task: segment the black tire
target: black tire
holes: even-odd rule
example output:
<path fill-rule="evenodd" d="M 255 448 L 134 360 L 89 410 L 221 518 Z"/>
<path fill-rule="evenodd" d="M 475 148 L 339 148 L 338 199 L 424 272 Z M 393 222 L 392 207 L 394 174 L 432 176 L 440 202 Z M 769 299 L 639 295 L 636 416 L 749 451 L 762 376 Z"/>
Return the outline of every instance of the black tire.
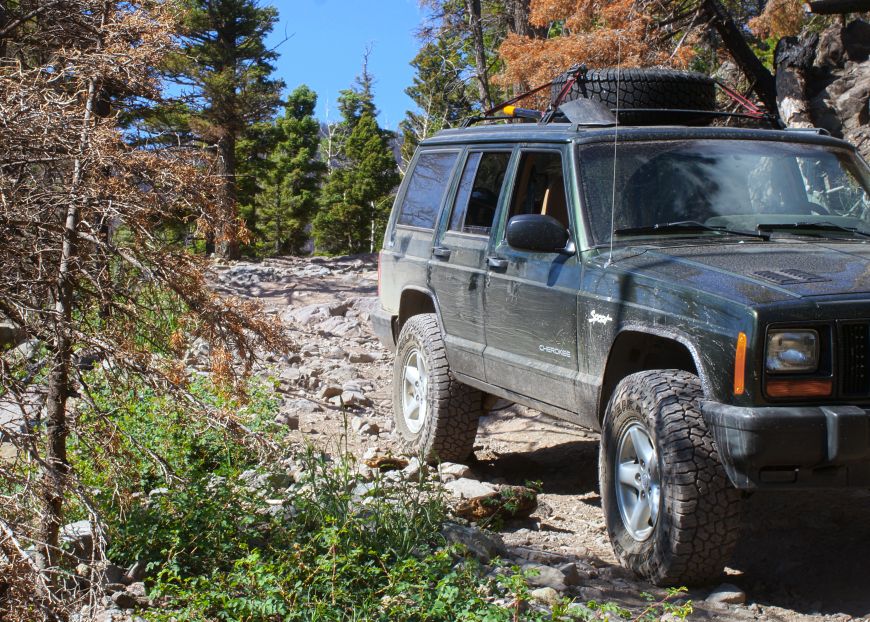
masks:
<path fill-rule="evenodd" d="M 602 102 L 612 109 L 616 109 L 618 83 L 619 103 L 619 122 L 631 125 L 660 125 L 664 124 L 707 125 L 714 117 L 710 115 L 700 115 L 678 111 L 716 111 L 715 83 L 711 78 L 701 73 L 662 69 L 618 69 L 608 68 L 588 71 L 584 80 L 579 78 L 572 86 L 562 101 L 585 97 Z M 551 92 L 551 102 L 554 102 L 569 77 L 566 72 L 555 79 Z M 632 112 L 627 109 L 647 109 L 668 110 L 671 112 Z"/>
<path fill-rule="evenodd" d="M 608 405 L 602 429 L 599 469 L 602 502 L 607 528 L 615 554 L 623 565 L 657 585 L 695 585 L 708 583 L 720 575 L 737 541 L 742 502 L 740 492 L 730 484 L 699 409 L 699 400 L 703 395 L 698 376 L 679 370 L 656 370 L 632 374 L 619 382 Z M 647 538 L 640 540 L 631 533 L 630 519 L 623 519 L 631 494 L 631 486 L 620 484 L 618 472 L 631 474 L 630 449 L 622 449 L 633 443 L 632 433 L 645 432 L 655 451 L 656 460 L 650 460 L 646 482 L 659 478 L 658 495 L 653 485 L 649 488 L 648 499 L 659 498 L 657 520 L 650 520 L 637 531 L 648 530 Z M 618 455 L 622 466 L 616 467 Z"/>
<path fill-rule="evenodd" d="M 445 461 L 463 462 L 472 452 L 484 397 L 483 393 L 459 382 L 450 371 L 440 330 L 434 313 L 412 316 L 404 325 L 399 335 L 394 363 L 393 382 L 393 411 L 397 437 L 406 450 L 421 456 L 428 462 Z M 406 369 L 412 357 L 420 357 L 413 362 L 425 367 L 426 385 L 421 401 L 425 407 L 424 415 L 416 417 L 406 417 L 403 410 L 407 397 Z"/>

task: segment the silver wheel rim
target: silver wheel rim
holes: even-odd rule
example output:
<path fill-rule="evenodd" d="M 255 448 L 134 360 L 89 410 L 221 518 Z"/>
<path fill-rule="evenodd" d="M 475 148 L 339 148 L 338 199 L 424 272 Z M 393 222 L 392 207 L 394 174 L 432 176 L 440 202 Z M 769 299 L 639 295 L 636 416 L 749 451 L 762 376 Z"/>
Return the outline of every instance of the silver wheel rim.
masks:
<path fill-rule="evenodd" d="M 416 434 L 422 429 L 427 413 L 428 379 L 428 373 L 422 352 L 415 348 L 408 353 L 402 371 L 402 414 L 406 427 L 411 433 Z"/>
<path fill-rule="evenodd" d="M 630 536 L 637 541 L 643 541 L 649 538 L 655 528 L 659 513 L 661 497 L 661 484 L 657 453 L 653 442 L 645 427 L 641 424 L 636 422 L 623 429 L 618 441 L 614 470 L 615 474 L 614 481 L 617 503 L 623 524 Z"/>

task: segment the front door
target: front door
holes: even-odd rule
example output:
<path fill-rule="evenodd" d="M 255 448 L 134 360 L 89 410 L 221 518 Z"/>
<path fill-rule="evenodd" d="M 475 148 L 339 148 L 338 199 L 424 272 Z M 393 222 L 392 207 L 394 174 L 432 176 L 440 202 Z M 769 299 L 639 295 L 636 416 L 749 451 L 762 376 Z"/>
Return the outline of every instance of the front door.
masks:
<path fill-rule="evenodd" d="M 580 264 L 576 253 L 536 253 L 510 247 L 504 239 L 505 224 L 512 216 L 523 214 L 547 214 L 557 219 L 570 231 L 572 216 L 568 207 L 562 151 L 554 149 L 528 149 L 521 152 L 513 179 L 509 208 L 502 218 L 487 260 L 486 284 L 484 298 L 486 348 L 484 354 L 486 377 L 489 382 L 534 399 L 570 411 L 576 411 L 576 381 L 578 373 L 577 330 L 577 296 L 580 279 Z"/>

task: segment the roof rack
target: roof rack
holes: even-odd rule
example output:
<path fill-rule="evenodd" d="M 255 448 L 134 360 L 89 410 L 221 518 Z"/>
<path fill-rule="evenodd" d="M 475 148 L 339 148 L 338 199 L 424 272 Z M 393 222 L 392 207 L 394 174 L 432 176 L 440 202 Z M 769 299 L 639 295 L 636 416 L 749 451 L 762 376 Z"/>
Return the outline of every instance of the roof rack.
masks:
<path fill-rule="evenodd" d="M 522 108 L 515 105 L 519 101 L 552 86 L 555 80 L 546 83 L 503 102 L 484 112 L 483 115 L 471 117 L 463 121 L 460 127 L 465 128 L 477 123 L 499 121 L 514 122 L 536 122 L 540 124 L 548 124 L 554 122 L 570 122 L 580 126 L 596 126 L 609 125 L 599 118 L 589 123 L 583 119 L 573 118 L 561 109 L 562 100 L 578 80 L 584 80 L 588 71 L 585 64 L 576 64 L 567 71 L 568 77 L 557 96 L 544 111 Z M 714 80 L 714 84 L 720 88 L 728 97 L 742 108 L 743 112 L 704 110 L 641 108 L 619 108 L 619 113 L 642 113 L 692 117 L 736 118 L 753 120 L 766 125 L 772 129 L 785 129 L 785 125 L 779 117 L 771 114 L 719 80 Z M 615 116 L 613 125 L 618 123 Z M 615 114 L 616 108 L 609 111 Z"/>

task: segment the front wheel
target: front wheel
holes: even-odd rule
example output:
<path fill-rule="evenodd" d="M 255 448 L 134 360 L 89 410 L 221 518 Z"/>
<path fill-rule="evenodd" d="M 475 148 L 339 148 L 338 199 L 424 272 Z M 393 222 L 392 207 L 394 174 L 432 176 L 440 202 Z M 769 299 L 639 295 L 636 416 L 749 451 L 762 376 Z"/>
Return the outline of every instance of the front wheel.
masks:
<path fill-rule="evenodd" d="M 697 376 L 680 370 L 657 370 L 637 373 L 627 377 L 618 384 L 608 405 L 602 429 L 599 468 L 602 501 L 607 528 L 615 554 L 621 563 L 643 577 L 658 585 L 685 585 L 706 583 L 716 578 L 726 564 L 737 541 L 741 503 L 740 493 L 729 482 L 699 408 L 699 401 L 703 394 Z"/>
<path fill-rule="evenodd" d="M 458 382 L 450 370 L 441 333 L 434 314 L 422 314 L 411 317 L 405 324 L 399 335 L 394 363 L 393 384 L 393 410 L 397 436 L 406 449 L 422 456 L 427 461 L 463 461 L 471 454 L 482 409 L 484 393 Z"/>

